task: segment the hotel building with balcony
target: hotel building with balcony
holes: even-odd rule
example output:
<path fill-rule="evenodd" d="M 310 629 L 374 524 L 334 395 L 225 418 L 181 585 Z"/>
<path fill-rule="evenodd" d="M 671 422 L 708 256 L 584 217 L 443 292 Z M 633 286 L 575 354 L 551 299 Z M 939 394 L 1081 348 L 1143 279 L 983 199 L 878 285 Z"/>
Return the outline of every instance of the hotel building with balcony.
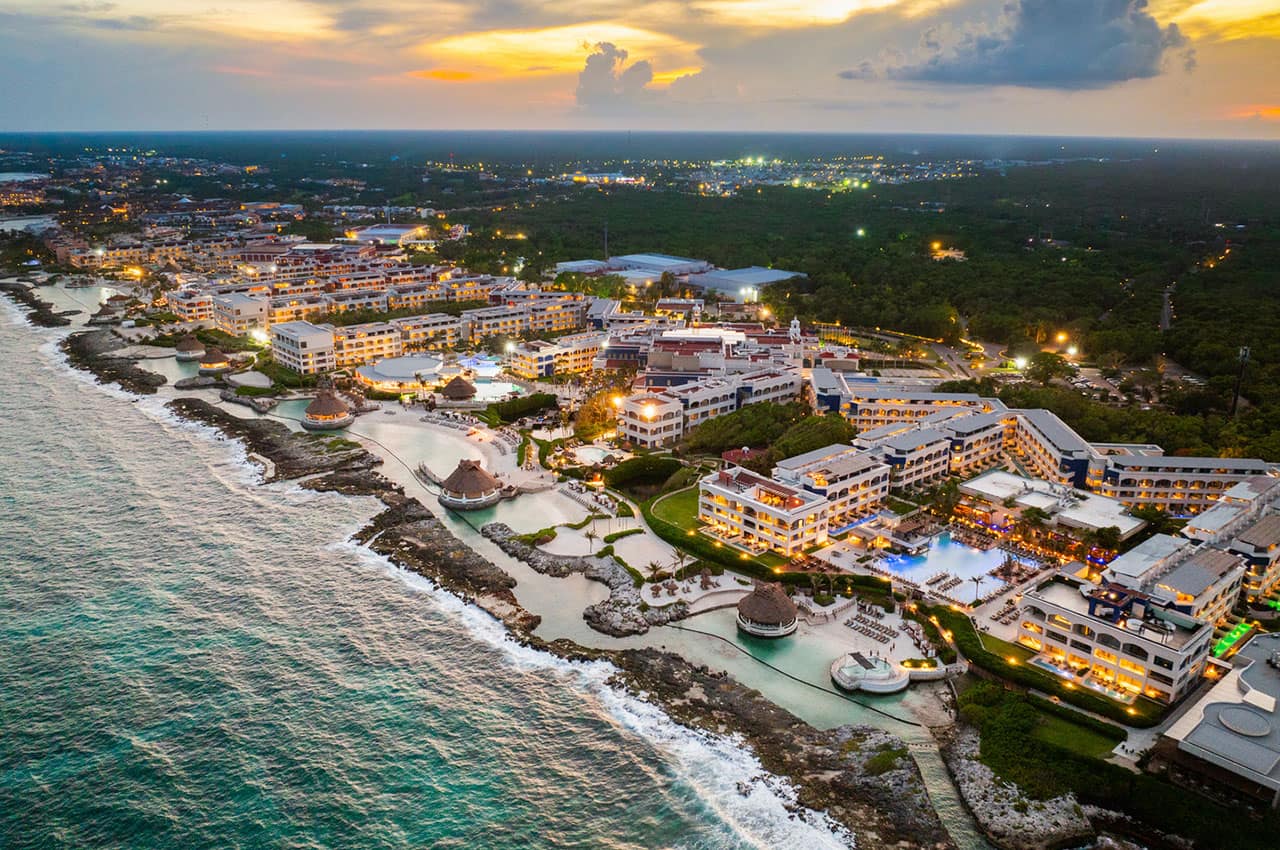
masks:
<path fill-rule="evenodd" d="M 619 435 L 625 441 L 642 448 L 656 448 L 669 445 L 678 440 L 684 432 L 684 408 L 678 400 L 664 393 L 644 393 L 626 398 L 620 408 L 617 423 Z"/>
<path fill-rule="evenodd" d="M 1163 703 L 1173 703 L 1196 686 L 1206 666 L 1213 634 L 1213 625 L 1160 603 L 1143 593 L 1116 585 L 1096 585 L 1080 579 L 1060 575 L 1023 594 L 1017 642 L 1039 653 L 1030 663 L 1050 669 L 1076 686 L 1093 688 L 1110 697 L 1130 700 L 1139 694 Z"/>
<path fill-rule="evenodd" d="M 403 351 L 403 343 L 400 329 L 391 323 L 373 322 L 347 326 L 329 327 L 333 338 L 335 359 L 338 368 L 362 365 L 369 362 L 386 358 L 400 356 Z"/>
<path fill-rule="evenodd" d="M 268 309 L 270 299 L 237 293 L 214 296 L 213 301 L 214 320 L 218 329 L 233 336 L 244 336 L 255 330 L 265 332 L 269 325 Z"/>
<path fill-rule="evenodd" d="M 738 467 L 711 473 L 699 482 L 698 518 L 704 525 L 702 532 L 733 547 L 750 552 L 772 551 L 789 557 L 827 542 L 827 515 L 830 506 L 825 497 L 798 487 L 789 486 Z"/>
<path fill-rule="evenodd" d="M 1106 468 L 1102 474 L 1099 492 L 1131 505 L 1153 506 L 1177 515 L 1193 514 L 1207 509 L 1236 485 L 1252 478 L 1273 475 L 1272 466 L 1263 460 L 1242 458 L 1183 457 L 1160 455 L 1111 455 L 1106 458 Z"/>
<path fill-rule="evenodd" d="M 1272 595 L 1280 584 L 1280 514 L 1268 514 L 1241 532 L 1227 547 L 1229 551 L 1238 555 L 1245 560 L 1246 570 L 1243 581 L 1243 591 L 1248 601 L 1255 602 Z"/>
<path fill-rule="evenodd" d="M 772 470 L 772 478 L 779 483 L 800 488 L 825 498 L 828 527 L 833 533 L 859 519 L 873 514 L 888 495 L 890 484 L 890 467 L 868 453 L 846 444 L 835 444 L 780 461 Z"/>
<path fill-rule="evenodd" d="M 393 319 L 389 322 L 400 330 L 404 350 L 414 352 L 440 348 L 454 348 L 461 338 L 461 321 L 456 317 L 441 313 L 430 314 Z"/>
<path fill-rule="evenodd" d="M 319 374 L 331 371 L 337 367 L 332 329 L 303 321 L 293 321 L 272 325 L 270 333 L 273 359 L 281 365 L 303 375 Z"/>
<path fill-rule="evenodd" d="M 512 373 L 529 381 L 554 375 L 583 373 L 590 370 L 603 345 L 604 335 L 595 331 L 561 337 L 551 342 L 537 340 L 520 343 L 511 354 L 509 368 Z"/>

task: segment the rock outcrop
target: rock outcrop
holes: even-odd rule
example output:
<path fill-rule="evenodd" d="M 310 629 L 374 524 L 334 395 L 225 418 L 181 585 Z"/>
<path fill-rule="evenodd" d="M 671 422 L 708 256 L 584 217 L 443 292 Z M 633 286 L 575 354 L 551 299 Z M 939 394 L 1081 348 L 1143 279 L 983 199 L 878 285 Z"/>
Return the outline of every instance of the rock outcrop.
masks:
<path fill-rule="evenodd" d="M 652 607 L 643 601 L 633 576 L 612 557 L 553 555 L 525 542 L 508 526 L 502 523 L 489 523 L 481 529 L 483 535 L 493 541 L 506 553 L 529 564 L 536 572 L 560 578 L 575 572 L 606 585 L 610 590 L 610 598 L 584 609 L 583 618 L 594 630 L 616 637 L 646 633 L 651 627 L 683 619 L 689 615 L 686 602 L 679 601 L 660 607 Z"/>
<path fill-rule="evenodd" d="M 15 281 L 0 282 L 0 292 L 7 294 L 10 298 L 28 309 L 27 317 L 33 324 L 44 327 L 58 327 L 70 325 L 72 321 L 61 313 L 56 311 L 53 304 L 42 299 L 35 295 L 32 288 L 26 284 Z"/>
<path fill-rule="evenodd" d="M 961 725 L 946 731 L 942 748 L 943 757 L 964 800 L 981 829 L 993 843 L 1004 850 L 1049 850 L 1060 847 L 1082 846 L 1096 836 L 1096 831 L 1079 803 L 1072 794 L 1045 800 L 1030 799 L 1014 784 L 1001 780 L 979 758 L 980 735 L 972 727 Z"/>
<path fill-rule="evenodd" d="M 108 329 L 98 329 L 72 334 L 61 344 L 72 365 L 90 372 L 104 383 L 117 383 L 125 390 L 140 394 L 154 394 L 157 388 L 167 382 L 164 376 L 138 367 L 133 359 L 119 357 L 113 354 L 127 344 Z"/>

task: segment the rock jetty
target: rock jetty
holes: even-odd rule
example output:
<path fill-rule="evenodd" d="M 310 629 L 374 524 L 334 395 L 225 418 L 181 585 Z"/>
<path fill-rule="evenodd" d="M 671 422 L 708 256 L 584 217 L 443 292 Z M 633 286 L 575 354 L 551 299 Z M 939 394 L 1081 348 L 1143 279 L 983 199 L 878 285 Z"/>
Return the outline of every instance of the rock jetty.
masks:
<path fill-rule="evenodd" d="M 529 564 L 536 572 L 556 577 L 563 577 L 571 573 L 580 573 L 589 579 L 603 583 L 610 589 L 609 599 L 585 608 L 583 618 L 595 630 L 615 637 L 644 634 L 652 627 L 683 619 L 689 615 L 688 605 L 682 600 L 657 608 L 643 602 L 634 577 L 611 556 L 565 556 L 551 554 L 525 542 L 508 526 L 502 523 L 490 523 L 481 528 L 481 533 L 494 542 L 506 553 Z"/>
<path fill-rule="evenodd" d="M 113 353 L 125 347 L 126 343 L 108 329 L 99 329 L 72 334 L 63 341 L 62 347 L 72 365 L 94 374 L 102 383 L 116 383 L 126 390 L 139 394 L 155 394 L 157 387 L 166 384 L 166 377 L 137 366 L 134 359 L 117 356 Z"/>
<path fill-rule="evenodd" d="M 53 304 L 38 297 L 30 286 L 18 281 L 2 281 L 0 285 L 0 291 L 9 296 L 12 300 L 28 309 L 27 317 L 33 324 L 44 327 L 59 327 L 71 325 L 70 319 L 56 311 Z"/>

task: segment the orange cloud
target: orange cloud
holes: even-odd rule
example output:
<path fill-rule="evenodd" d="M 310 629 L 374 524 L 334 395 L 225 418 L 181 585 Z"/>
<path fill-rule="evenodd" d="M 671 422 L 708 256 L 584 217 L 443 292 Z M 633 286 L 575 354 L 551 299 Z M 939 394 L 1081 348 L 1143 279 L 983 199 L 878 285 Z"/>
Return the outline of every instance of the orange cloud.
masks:
<path fill-rule="evenodd" d="M 1253 106 L 1242 107 L 1231 112 L 1229 117 L 1237 119 L 1258 119 L 1265 120 L 1280 121 L 1280 105 L 1251 105 Z"/>
<path fill-rule="evenodd" d="M 1228 41 L 1242 39 L 1280 39 L 1280 16 L 1274 0 L 1155 0 L 1150 6 L 1151 13 L 1160 20 L 1174 22 L 1192 38 Z"/>
<path fill-rule="evenodd" d="M 478 31 L 451 36 L 421 45 L 420 54 L 449 68 L 462 68 L 479 78 L 496 79 L 578 73 L 593 45 L 600 42 L 609 42 L 624 48 L 634 57 L 648 59 L 659 69 L 677 68 L 685 69 L 695 65 L 697 45 L 659 31 L 644 29 L 613 21 L 598 21 L 545 28 Z"/>
<path fill-rule="evenodd" d="M 476 74 L 469 71 L 455 69 L 442 68 L 438 69 L 432 69 L 418 70 L 409 72 L 409 76 L 417 78 L 448 82 L 464 82 L 476 79 Z"/>

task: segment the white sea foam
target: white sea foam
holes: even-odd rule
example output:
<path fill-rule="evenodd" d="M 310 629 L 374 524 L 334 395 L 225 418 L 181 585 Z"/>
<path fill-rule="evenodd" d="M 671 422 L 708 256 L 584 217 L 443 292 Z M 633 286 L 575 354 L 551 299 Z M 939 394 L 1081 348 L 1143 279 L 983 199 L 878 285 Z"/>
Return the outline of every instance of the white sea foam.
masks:
<path fill-rule="evenodd" d="M 757 847 L 854 848 L 854 836 L 822 814 L 797 806 L 795 790 L 788 781 L 766 773 L 756 757 L 735 737 L 714 735 L 679 725 L 655 705 L 607 684 L 618 669 L 606 662 L 575 662 L 524 645 L 513 639 L 501 622 L 426 578 L 402 568 L 348 537 L 325 548 L 349 552 L 355 562 L 395 578 L 432 601 L 434 607 L 462 624 L 473 638 L 501 651 L 517 669 L 549 669 L 596 699 L 616 725 L 670 755 L 678 774 L 743 842 Z M 225 451 L 226 468 L 234 471 L 228 480 L 219 475 L 218 464 L 210 464 L 216 477 L 251 498 L 266 503 L 283 498 L 293 502 L 333 497 L 347 501 L 352 497 L 315 493 L 289 481 L 262 486 L 262 473 L 239 441 L 227 439 L 217 428 L 183 419 L 165 406 L 165 398 L 132 394 L 72 366 L 59 346 L 61 335 L 39 347 L 42 354 L 74 377 L 115 398 L 130 402 L 169 431 L 215 443 Z M 9 314 L 26 323 L 25 316 L 10 305 Z"/>
<path fill-rule="evenodd" d="M 503 652 L 511 664 L 521 669 L 551 670 L 596 699 L 620 728 L 639 737 L 671 756 L 680 779 L 696 790 L 700 798 L 744 843 L 763 848 L 789 847 L 838 850 L 857 846 L 853 835 L 824 815 L 797 805 L 795 789 L 789 781 L 768 773 L 737 736 L 715 735 L 678 724 L 657 706 L 607 683 L 618 669 L 604 661 L 575 662 L 527 646 L 513 639 L 501 622 L 424 577 L 400 567 L 366 547 L 348 541 L 328 548 L 349 553 L 364 566 L 396 578 L 431 599 L 437 609 L 461 622 L 472 637 Z"/>

